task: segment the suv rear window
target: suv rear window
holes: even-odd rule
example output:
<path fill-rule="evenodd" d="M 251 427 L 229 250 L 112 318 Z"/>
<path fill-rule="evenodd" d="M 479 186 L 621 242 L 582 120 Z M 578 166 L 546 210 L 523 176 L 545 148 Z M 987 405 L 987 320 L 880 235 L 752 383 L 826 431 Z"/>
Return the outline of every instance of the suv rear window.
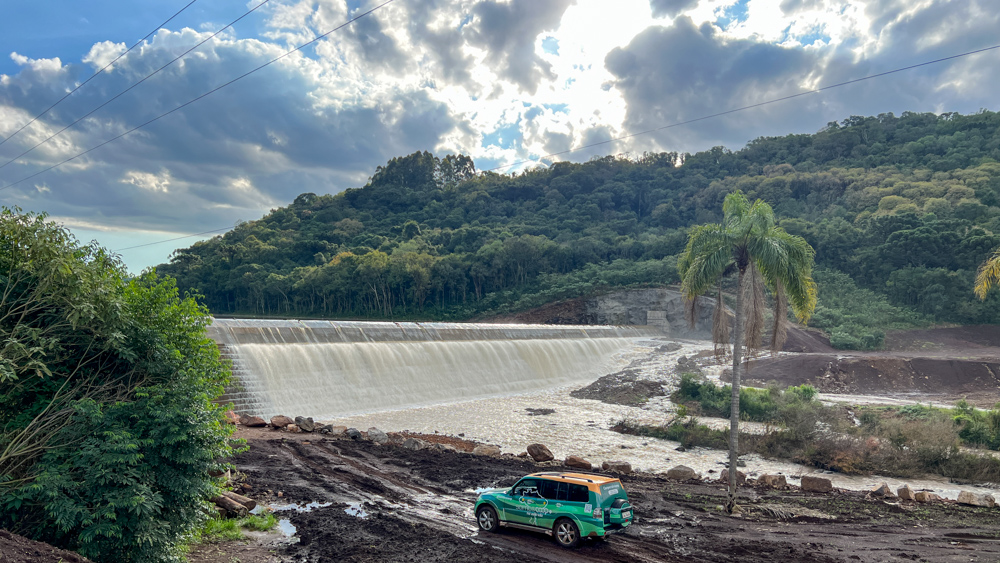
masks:
<path fill-rule="evenodd" d="M 590 501 L 589 490 L 586 486 L 575 484 L 541 479 L 539 485 L 539 492 L 542 497 L 551 500 L 586 503 Z"/>

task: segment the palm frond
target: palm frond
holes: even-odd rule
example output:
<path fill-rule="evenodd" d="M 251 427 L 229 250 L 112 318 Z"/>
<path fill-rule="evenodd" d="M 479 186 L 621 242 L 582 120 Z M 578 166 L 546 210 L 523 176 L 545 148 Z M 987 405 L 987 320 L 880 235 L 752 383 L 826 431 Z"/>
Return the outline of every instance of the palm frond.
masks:
<path fill-rule="evenodd" d="M 771 348 L 772 354 L 780 351 L 786 341 L 788 324 L 787 316 L 788 312 L 788 304 L 783 285 L 780 280 L 775 280 L 773 292 L 774 300 L 772 337 L 771 338 Z"/>
<path fill-rule="evenodd" d="M 977 297 L 982 300 L 985 299 L 990 290 L 1000 284 L 1000 249 L 997 249 L 992 256 L 985 261 L 978 269 L 973 289 Z"/>
<path fill-rule="evenodd" d="M 718 286 L 716 307 L 713 316 L 713 324 L 712 335 L 714 346 L 714 351 L 716 358 L 721 359 L 728 356 L 730 331 L 729 318 L 723 298 L 721 281 Z"/>
<path fill-rule="evenodd" d="M 739 290 L 743 292 L 743 312 L 745 321 L 745 343 L 749 358 L 758 354 L 761 347 L 765 325 L 765 316 L 766 302 L 764 296 L 764 281 L 754 262 L 751 262 L 744 276 L 742 286 Z"/>

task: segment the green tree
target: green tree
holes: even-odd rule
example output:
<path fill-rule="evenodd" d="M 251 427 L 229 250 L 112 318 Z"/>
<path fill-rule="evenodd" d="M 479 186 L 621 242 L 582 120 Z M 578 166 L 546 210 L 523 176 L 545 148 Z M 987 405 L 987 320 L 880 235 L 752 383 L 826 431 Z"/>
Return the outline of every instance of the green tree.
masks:
<path fill-rule="evenodd" d="M 734 274 L 738 275 L 733 350 L 732 400 L 730 420 L 729 483 L 727 510 L 733 511 L 736 499 L 739 418 L 739 394 L 744 348 L 748 350 L 748 357 L 761 347 L 764 331 L 765 287 L 774 295 L 774 322 L 771 345 L 773 350 L 780 349 L 786 335 L 787 304 L 790 303 L 797 317 L 805 323 L 811 315 L 816 305 L 816 287 L 811 277 L 814 255 L 813 249 L 803 238 L 789 234 L 776 224 L 772 208 L 760 199 L 751 204 L 743 192 L 737 191 L 726 196 L 723 205 L 723 222 L 692 228 L 687 246 L 678 261 L 678 270 L 682 280 L 682 291 L 693 305 L 698 296 L 717 286 L 718 296 L 713 333 L 716 344 L 728 345 L 728 319 L 725 314 L 721 286 L 722 278 Z"/>
<path fill-rule="evenodd" d="M 119 259 L 95 245 L 81 245 L 64 229 L 38 216 L 4 208 L 0 214 L 0 335 L 4 347 L 0 364 L 0 526 L 79 552 L 96 561 L 177 561 L 177 544 L 206 517 L 207 500 L 219 486 L 207 473 L 234 452 L 227 441 L 232 431 L 222 420 L 222 407 L 214 404 L 229 376 L 216 347 L 204 332 L 211 317 L 191 298 L 180 298 L 172 279 L 160 280 L 152 272 L 130 279 Z"/>

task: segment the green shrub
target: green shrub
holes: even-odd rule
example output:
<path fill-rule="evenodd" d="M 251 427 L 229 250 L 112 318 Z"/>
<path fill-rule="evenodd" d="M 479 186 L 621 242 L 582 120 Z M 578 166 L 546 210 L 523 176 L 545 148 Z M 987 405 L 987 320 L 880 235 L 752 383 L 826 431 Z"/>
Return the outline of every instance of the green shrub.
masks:
<path fill-rule="evenodd" d="M 150 562 L 178 560 L 178 547 L 205 518 L 206 499 L 217 491 L 217 483 L 207 473 L 234 452 L 229 442 L 231 427 L 222 423 L 223 408 L 214 404 L 230 374 L 213 342 L 204 334 L 211 317 L 191 298 L 181 298 L 172 280 L 159 280 L 153 272 L 130 279 L 120 261 L 97 246 L 82 246 L 64 229 L 38 216 L 5 209 L 0 214 L 0 275 L 7 287 L 0 301 L 0 340 L 6 346 L 0 362 L 0 526 L 80 553 L 95 561 Z"/>

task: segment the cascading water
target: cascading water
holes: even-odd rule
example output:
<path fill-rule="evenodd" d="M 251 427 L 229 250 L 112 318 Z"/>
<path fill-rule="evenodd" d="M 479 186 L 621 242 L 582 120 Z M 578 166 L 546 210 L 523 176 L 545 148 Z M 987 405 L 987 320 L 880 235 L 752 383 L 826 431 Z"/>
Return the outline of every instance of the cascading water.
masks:
<path fill-rule="evenodd" d="M 592 380 L 607 372 L 612 355 L 630 346 L 635 338 L 659 335 L 655 330 L 644 327 L 622 327 L 380 322 L 215 319 L 208 332 L 234 364 L 234 374 L 242 390 L 231 394 L 240 410 L 268 417 L 278 413 L 323 418 L 519 393 Z"/>

